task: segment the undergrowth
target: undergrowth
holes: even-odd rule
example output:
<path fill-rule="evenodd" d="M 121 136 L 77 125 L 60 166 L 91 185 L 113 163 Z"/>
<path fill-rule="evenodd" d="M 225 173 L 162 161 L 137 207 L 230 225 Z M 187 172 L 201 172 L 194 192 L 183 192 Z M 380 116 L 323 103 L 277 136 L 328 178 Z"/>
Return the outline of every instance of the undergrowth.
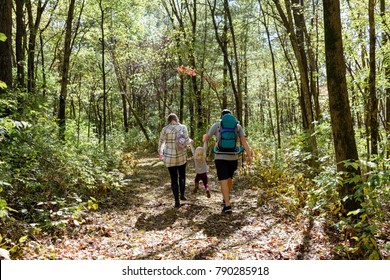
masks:
<path fill-rule="evenodd" d="M 11 258 L 18 258 L 22 253 L 23 244 L 29 238 L 34 239 L 37 234 L 50 234 L 55 238 L 62 235 L 66 230 L 82 225 L 85 221 L 84 217 L 87 211 L 93 211 L 98 209 L 99 197 L 104 195 L 113 190 L 120 190 L 124 176 L 120 168 L 124 155 L 122 151 L 125 142 L 119 134 L 114 136 L 108 143 L 106 151 L 96 137 L 76 133 L 75 124 L 69 121 L 66 143 L 59 141 L 57 135 L 57 126 L 54 120 L 48 121 L 41 113 L 32 112 L 22 122 L 11 116 L 0 118 L 0 224 L 0 247 L 7 250 L 11 253 Z M 126 157 L 131 157 L 131 153 L 126 153 Z"/>
<path fill-rule="evenodd" d="M 363 161 L 356 163 L 346 163 L 362 170 L 362 175 L 350 179 L 360 183 L 356 185 L 354 197 L 360 201 L 360 208 L 348 213 L 344 213 L 343 202 L 347 197 L 339 197 L 338 189 L 343 182 L 343 176 L 336 171 L 336 167 L 329 156 L 320 156 L 316 159 L 317 163 L 314 168 L 308 164 L 311 155 L 301 148 L 300 141 L 293 138 L 286 149 L 276 149 L 272 143 L 263 142 L 262 147 L 254 146 L 254 165 L 243 170 L 251 184 L 257 186 L 259 191 L 258 202 L 259 207 L 271 200 L 275 201 L 280 205 L 279 214 L 298 215 L 306 215 L 313 218 L 324 218 L 324 227 L 334 241 L 333 253 L 335 259 L 378 259 L 389 258 L 390 246 L 386 234 L 389 229 L 389 215 L 388 215 L 390 192 L 388 187 L 390 178 L 390 170 L 386 170 L 387 162 L 382 161 L 370 162 Z"/>

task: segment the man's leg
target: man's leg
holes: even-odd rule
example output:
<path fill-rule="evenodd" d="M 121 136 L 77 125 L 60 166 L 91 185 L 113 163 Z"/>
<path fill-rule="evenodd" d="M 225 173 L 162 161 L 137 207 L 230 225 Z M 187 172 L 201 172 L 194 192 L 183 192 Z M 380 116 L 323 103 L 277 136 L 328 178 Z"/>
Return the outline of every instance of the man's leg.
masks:
<path fill-rule="evenodd" d="M 233 181 L 232 178 L 229 178 L 228 181 L 229 194 L 229 196 L 232 190 L 233 185 Z"/>
<path fill-rule="evenodd" d="M 223 197 L 225 205 L 226 206 L 230 206 L 230 194 L 229 183 L 229 179 L 225 180 L 221 180 L 221 190 Z"/>

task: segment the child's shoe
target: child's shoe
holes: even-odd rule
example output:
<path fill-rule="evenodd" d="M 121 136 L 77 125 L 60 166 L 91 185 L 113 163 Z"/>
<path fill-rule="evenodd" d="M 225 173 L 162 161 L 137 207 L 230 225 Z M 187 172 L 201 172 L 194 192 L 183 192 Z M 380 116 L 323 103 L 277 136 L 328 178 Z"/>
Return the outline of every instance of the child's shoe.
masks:
<path fill-rule="evenodd" d="M 211 196 L 209 188 L 206 188 L 206 194 L 209 199 Z"/>
<path fill-rule="evenodd" d="M 199 186 L 199 184 L 195 184 L 194 191 L 194 193 L 197 193 Z"/>

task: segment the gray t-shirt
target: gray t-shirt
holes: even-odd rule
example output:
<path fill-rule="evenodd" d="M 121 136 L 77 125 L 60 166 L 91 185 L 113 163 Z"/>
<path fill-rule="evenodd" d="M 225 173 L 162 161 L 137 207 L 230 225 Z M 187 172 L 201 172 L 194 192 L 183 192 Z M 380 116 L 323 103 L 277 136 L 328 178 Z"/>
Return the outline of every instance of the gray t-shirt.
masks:
<path fill-rule="evenodd" d="M 206 160 L 201 162 L 197 161 L 194 157 L 195 168 L 195 172 L 196 174 L 200 174 L 207 173 L 208 171 L 208 166 Z M 190 145 L 193 156 L 195 156 L 195 148 L 191 142 L 191 145 Z M 207 145 L 207 142 L 205 142 L 203 146 L 203 148 L 206 154 Z M 206 159 L 206 155 L 205 153 L 205 157 Z"/>
<path fill-rule="evenodd" d="M 214 135 L 215 135 L 217 140 L 219 137 L 219 131 L 220 121 L 218 121 L 211 126 L 207 133 L 208 136 L 210 137 Z M 238 154 L 231 154 L 215 153 L 215 159 L 230 160 L 237 160 L 238 158 Z M 238 137 L 246 136 L 240 124 L 238 124 L 237 127 Z"/>

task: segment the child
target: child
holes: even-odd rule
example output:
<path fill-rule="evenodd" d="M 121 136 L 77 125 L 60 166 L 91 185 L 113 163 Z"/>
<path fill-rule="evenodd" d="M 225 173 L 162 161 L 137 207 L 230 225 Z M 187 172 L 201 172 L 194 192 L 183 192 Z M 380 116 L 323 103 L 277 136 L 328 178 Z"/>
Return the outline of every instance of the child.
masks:
<path fill-rule="evenodd" d="M 201 179 L 203 183 L 206 190 L 206 194 L 209 199 L 211 197 L 210 192 L 210 188 L 208 182 L 208 176 L 207 174 L 208 170 L 208 166 L 206 160 L 206 152 L 207 142 L 205 142 L 203 147 L 198 147 L 195 149 L 193 145 L 193 140 L 191 140 L 190 143 L 192 153 L 194 157 L 195 167 L 196 176 L 195 179 L 195 184 L 194 193 L 197 193 L 199 187 L 199 183 Z"/>

